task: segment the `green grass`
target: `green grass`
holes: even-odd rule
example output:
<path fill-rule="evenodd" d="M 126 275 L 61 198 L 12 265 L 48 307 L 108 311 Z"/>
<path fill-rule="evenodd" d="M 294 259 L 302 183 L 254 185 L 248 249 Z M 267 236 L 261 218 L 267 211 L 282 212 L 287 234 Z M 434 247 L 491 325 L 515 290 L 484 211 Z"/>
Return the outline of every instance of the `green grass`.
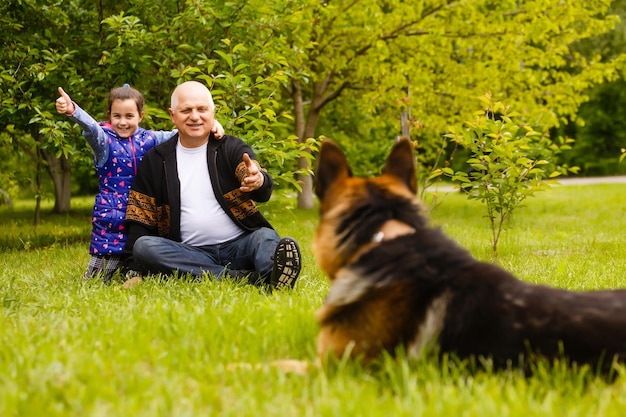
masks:
<path fill-rule="evenodd" d="M 470 372 L 463 363 L 382 359 L 378 367 L 367 369 L 346 361 L 324 370 L 313 368 L 308 375 L 286 374 L 268 364 L 273 360 L 288 358 L 314 361 L 317 326 L 313 313 L 322 303 L 328 288 L 326 279 L 317 268 L 310 248 L 318 212 L 294 210 L 295 200 L 278 195 L 263 209 L 281 235 L 292 235 L 300 241 L 305 265 L 296 290 L 272 294 L 231 282 L 150 281 L 127 291 L 118 281 L 109 287 L 97 282 L 83 283 L 81 277 L 88 260 L 89 222 L 92 198 L 73 199 L 74 212 L 63 216 L 42 215 L 42 222 L 37 228 L 31 227 L 33 201 L 16 202 L 16 209 L 0 208 L 0 416 L 249 416 L 272 415 L 297 416 L 425 416 L 436 415 L 501 416 L 621 416 L 626 406 L 626 372 L 621 366 L 614 382 L 595 376 L 589 368 L 570 369 L 539 364 L 533 377 L 525 377 L 519 372 Z M 487 220 L 482 207 L 456 192 L 440 197 L 432 220 L 479 258 L 496 262 L 528 281 L 575 289 L 626 287 L 626 184 L 560 187 L 537 195 L 516 212 L 499 245 L 499 256 L 492 261 Z"/>

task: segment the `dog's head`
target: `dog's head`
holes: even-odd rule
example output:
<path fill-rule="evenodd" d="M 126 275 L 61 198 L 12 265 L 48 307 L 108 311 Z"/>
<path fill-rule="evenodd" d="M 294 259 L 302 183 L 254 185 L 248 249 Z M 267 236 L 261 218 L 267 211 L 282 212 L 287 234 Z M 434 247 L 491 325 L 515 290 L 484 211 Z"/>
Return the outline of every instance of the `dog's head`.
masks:
<path fill-rule="evenodd" d="M 329 277 L 332 282 L 338 270 L 352 261 L 372 244 L 381 228 L 391 220 L 413 227 L 417 227 L 416 221 L 422 221 L 415 213 L 419 211 L 415 196 L 417 189 L 415 160 L 412 143 L 407 139 L 401 139 L 394 146 L 386 161 L 381 175 L 373 178 L 362 178 L 353 176 L 345 155 L 335 143 L 329 140 L 322 143 L 315 173 L 315 192 L 320 201 L 320 219 L 313 244 L 313 249 L 320 267 Z"/>

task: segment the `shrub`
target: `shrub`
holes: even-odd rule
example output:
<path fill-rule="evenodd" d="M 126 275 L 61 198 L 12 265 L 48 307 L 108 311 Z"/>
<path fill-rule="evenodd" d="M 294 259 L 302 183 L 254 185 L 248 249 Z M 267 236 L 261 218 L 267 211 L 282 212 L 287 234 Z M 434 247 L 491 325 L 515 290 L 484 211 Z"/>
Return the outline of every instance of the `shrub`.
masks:
<path fill-rule="evenodd" d="M 446 137 L 469 151 L 471 157 L 467 160 L 468 170 L 455 171 L 451 167 L 440 168 L 434 172 L 433 176 L 444 175 L 459 183 L 469 198 L 479 200 L 485 204 L 492 233 L 492 247 L 494 256 L 497 256 L 497 245 L 504 226 L 514 211 L 527 197 L 550 186 L 543 180 L 557 177 L 568 172 L 576 172 L 577 168 L 554 163 L 557 154 L 570 147 L 571 139 L 560 139 L 559 143 L 552 142 L 547 131 L 519 120 L 519 115 L 500 102 L 492 102 L 490 94 L 480 98 L 487 109 L 475 113 L 475 120 L 465 122 L 463 126 L 450 127 Z"/>

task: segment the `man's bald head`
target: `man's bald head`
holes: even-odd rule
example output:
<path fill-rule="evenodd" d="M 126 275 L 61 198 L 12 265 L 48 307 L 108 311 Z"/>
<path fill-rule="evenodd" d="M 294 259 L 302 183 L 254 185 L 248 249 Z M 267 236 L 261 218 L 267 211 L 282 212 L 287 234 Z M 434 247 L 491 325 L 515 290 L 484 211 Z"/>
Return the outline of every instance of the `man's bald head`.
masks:
<path fill-rule="evenodd" d="M 191 92 L 195 92 L 196 94 L 200 92 L 205 92 L 212 109 L 214 109 L 214 104 L 212 96 L 208 88 L 203 84 L 199 82 L 195 81 L 186 81 L 175 88 L 171 96 L 171 101 L 170 108 L 174 109 L 178 106 L 179 98 L 180 94 L 183 94 Z"/>

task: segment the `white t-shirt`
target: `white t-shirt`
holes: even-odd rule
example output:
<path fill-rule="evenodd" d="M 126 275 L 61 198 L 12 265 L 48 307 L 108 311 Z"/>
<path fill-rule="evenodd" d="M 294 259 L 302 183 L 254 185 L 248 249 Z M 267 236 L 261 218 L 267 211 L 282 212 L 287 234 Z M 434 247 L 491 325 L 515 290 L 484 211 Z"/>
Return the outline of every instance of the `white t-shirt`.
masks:
<path fill-rule="evenodd" d="M 176 151 L 178 175 L 180 183 L 181 211 L 181 238 L 183 243 L 195 246 L 201 246 L 222 243 L 234 239 L 243 233 L 243 229 L 236 225 L 219 204 L 214 194 L 208 170 L 207 157 L 207 144 L 197 148 L 185 148 L 178 142 Z"/>

